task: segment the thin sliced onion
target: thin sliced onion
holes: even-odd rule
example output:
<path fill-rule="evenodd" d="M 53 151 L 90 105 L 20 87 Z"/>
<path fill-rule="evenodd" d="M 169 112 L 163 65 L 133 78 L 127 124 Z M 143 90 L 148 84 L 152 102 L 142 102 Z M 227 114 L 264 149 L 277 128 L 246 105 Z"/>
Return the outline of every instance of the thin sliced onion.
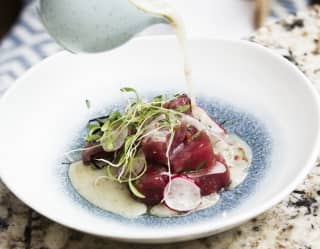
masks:
<path fill-rule="evenodd" d="M 196 178 L 209 175 L 217 174 L 221 174 L 225 173 L 227 169 L 226 168 L 227 166 L 220 162 L 216 162 L 215 166 L 213 166 L 211 170 L 200 170 L 196 172 L 191 172 L 186 175 L 191 178 Z"/>

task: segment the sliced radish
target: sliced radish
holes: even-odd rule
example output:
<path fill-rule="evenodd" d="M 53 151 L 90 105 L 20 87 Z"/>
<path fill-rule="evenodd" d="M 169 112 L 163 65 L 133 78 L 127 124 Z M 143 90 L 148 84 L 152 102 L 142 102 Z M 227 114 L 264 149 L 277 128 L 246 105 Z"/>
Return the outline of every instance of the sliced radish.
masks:
<path fill-rule="evenodd" d="M 135 186 L 138 191 L 145 196 L 145 198 L 141 198 L 140 201 L 150 206 L 153 206 L 158 204 L 163 200 L 164 196 L 164 192 L 167 185 L 169 181 L 169 176 L 162 174 L 162 173 L 166 172 L 166 169 L 161 167 L 160 165 L 154 165 L 148 164 L 147 169 L 145 173 L 140 179 L 135 182 Z"/>
<path fill-rule="evenodd" d="M 111 152 L 119 150 L 123 145 L 128 135 L 129 131 L 127 127 L 123 127 L 125 128 L 115 130 L 110 134 L 109 134 L 106 136 L 102 136 L 101 141 L 102 146 L 105 152 Z"/>
<path fill-rule="evenodd" d="M 193 210 L 197 208 L 201 203 L 201 190 L 192 180 L 185 177 L 180 177 L 180 176 L 171 180 L 171 183 L 168 183 L 164 191 L 164 200 L 166 205 L 170 208 L 177 211 L 184 212 Z"/>

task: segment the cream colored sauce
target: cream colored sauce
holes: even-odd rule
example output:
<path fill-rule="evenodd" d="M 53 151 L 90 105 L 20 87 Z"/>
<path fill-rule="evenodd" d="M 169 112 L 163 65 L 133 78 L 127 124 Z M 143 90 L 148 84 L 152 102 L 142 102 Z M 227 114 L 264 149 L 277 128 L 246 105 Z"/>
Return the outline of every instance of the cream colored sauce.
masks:
<path fill-rule="evenodd" d="M 115 182 L 106 179 L 96 180 L 105 175 L 104 170 L 97 170 L 92 167 L 84 165 L 81 161 L 71 164 L 69 171 L 69 176 L 72 184 L 79 194 L 84 198 L 96 206 L 107 211 L 129 218 L 136 218 L 148 212 L 146 205 L 133 199 L 126 185 Z M 162 203 L 151 208 L 149 212 L 152 215 L 160 217 L 170 217 L 184 215 L 191 213 L 180 213 L 170 209 Z M 201 203 L 198 208 L 192 211 L 195 212 L 215 205 L 219 199 L 219 194 L 215 193 L 201 198 Z"/>
<path fill-rule="evenodd" d="M 229 167 L 230 172 L 231 184 L 228 188 L 234 188 L 244 181 L 247 175 L 252 159 L 252 153 L 250 148 L 242 139 L 237 136 L 233 134 L 228 134 L 225 138 L 226 142 L 222 141 L 217 142 L 214 147 L 214 152 L 217 154 L 221 154 L 226 161 L 226 162 Z"/>
<path fill-rule="evenodd" d="M 169 208 L 165 205 L 163 204 L 159 204 L 154 206 L 150 209 L 150 214 L 154 216 L 161 217 L 171 217 L 180 216 L 179 213 Z"/>
<path fill-rule="evenodd" d="M 187 39 L 185 25 L 182 18 L 177 12 L 167 1 L 163 0 L 128 0 L 140 9 L 146 12 L 160 16 L 162 16 L 170 21 L 171 25 L 175 30 L 179 43 L 183 58 L 184 66 L 184 72 L 187 85 L 188 95 L 190 96 L 192 105 L 196 105 L 194 94 L 192 75 L 192 70 L 187 47 Z"/>
<path fill-rule="evenodd" d="M 69 171 L 69 176 L 74 187 L 80 195 L 99 208 L 130 218 L 135 218 L 148 212 L 146 205 L 133 199 L 126 184 L 122 184 L 102 178 L 101 177 L 105 176 L 105 170 L 97 170 L 92 167 L 83 165 L 82 161 L 71 164 Z M 240 184 L 246 177 L 248 168 L 250 165 L 252 156 L 250 149 L 247 144 L 238 137 L 234 135 L 227 135 L 225 139 L 229 142 L 229 146 L 222 142 L 217 142 L 214 148 L 215 153 L 219 153 L 223 155 L 229 167 L 230 171 L 231 183 L 230 188 L 233 188 Z M 217 192 L 210 195 L 202 197 L 200 206 L 193 211 L 186 213 L 180 213 L 170 209 L 165 204 L 160 204 L 153 207 L 149 210 L 149 214 L 161 217 L 169 217 L 185 215 L 214 206 L 218 201 L 220 196 Z M 237 160 L 233 160 L 235 156 L 237 156 Z M 97 181 L 100 177 L 101 180 Z"/>
<path fill-rule="evenodd" d="M 155 206 L 150 209 L 150 214 L 155 216 L 162 217 L 170 217 L 187 215 L 191 213 L 197 212 L 197 211 L 205 209 L 215 205 L 219 200 L 220 199 L 220 195 L 216 193 L 214 193 L 212 194 L 207 196 L 203 196 L 201 199 L 201 204 L 196 209 L 186 213 L 180 213 L 173 210 L 169 208 L 165 205 L 164 204 L 160 204 Z"/>
<path fill-rule="evenodd" d="M 105 170 L 96 170 L 89 166 L 85 166 L 82 162 L 76 162 L 71 165 L 69 171 L 69 176 L 72 184 L 79 194 L 87 200 L 96 206 L 100 208 L 111 212 L 117 214 L 121 215 L 128 218 L 135 218 L 147 212 L 147 206 L 144 204 L 133 199 L 126 185 L 116 182 L 108 180 L 103 179 L 97 182 L 96 181 L 98 178 L 105 175 Z"/>

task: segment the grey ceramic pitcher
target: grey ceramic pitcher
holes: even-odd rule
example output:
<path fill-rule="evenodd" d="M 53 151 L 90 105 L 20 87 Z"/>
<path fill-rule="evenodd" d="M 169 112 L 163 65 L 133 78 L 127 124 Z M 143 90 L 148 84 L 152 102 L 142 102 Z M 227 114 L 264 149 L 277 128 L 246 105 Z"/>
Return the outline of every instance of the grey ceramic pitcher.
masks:
<path fill-rule="evenodd" d="M 52 37 L 63 47 L 68 50 L 76 53 L 81 52 L 86 52 L 91 53 L 109 50 L 121 45 L 127 41 L 135 35 L 151 25 L 161 23 L 168 23 L 168 20 L 160 16 L 156 16 L 145 12 L 138 8 L 129 0 L 39 0 L 38 5 L 38 10 L 43 23 Z"/>

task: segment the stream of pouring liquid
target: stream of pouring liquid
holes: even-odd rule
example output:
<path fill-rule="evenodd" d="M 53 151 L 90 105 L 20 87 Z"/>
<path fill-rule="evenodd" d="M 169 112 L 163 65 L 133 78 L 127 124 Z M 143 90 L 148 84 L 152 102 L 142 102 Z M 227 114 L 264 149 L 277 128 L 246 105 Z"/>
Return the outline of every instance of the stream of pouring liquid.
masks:
<path fill-rule="evenodd" d="M 182 20 L 179 15 L 175 15 L 173 16 L 174 18 L 172 24 L 176 32 L 177 37 L 180 45 L 181 51 L 183 57 L 184 67 L 185 81 L 186 79 L 187 89 L 188 93 L 191 100 L 191 105 L 195 107 L 196 103 L 194 91 L 194 87 L 192 75 L 192 69 L 191 64 L 189 58 L 189 54 L 187 44 L 187 40 L 185 26 Z"/>
<path fill-rule="evenodd" d="M 196 106 L 196 102 L 194 92 L 194 87 L 192 76 L 192 69 L 191 64 L 189 60 L 189 54 L 187 46 L 187 39 L 185 25 L 181 17 L 173 7 L 169 5 L 166 1 L 162 0 L 128 0 L 132 3 L 137 7 L 145 12 L 161 16 L 170 21 L 171 26 L 174 28 L 179 44 L 181 52 L 183 58 L 184 68 L 184 73 L 187 86 L 188 95 L 190 96 L 192 106 Z"/>

